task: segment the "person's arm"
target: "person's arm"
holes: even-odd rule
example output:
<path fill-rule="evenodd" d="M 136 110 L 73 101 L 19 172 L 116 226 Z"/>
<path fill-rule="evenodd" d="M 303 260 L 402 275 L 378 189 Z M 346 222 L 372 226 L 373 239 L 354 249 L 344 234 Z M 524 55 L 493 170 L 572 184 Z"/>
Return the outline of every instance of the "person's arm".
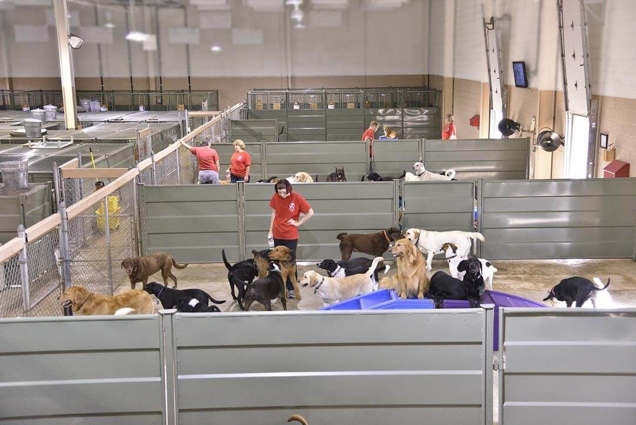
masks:
<path fill-rule="evenodd" d="M 272 237 L 273 235 L 273 226 L 276 214 L 276 210 L 272 210 L 272 212 L 269 229 L 268 238 L 268 239 Z"/>
<path fill-rule="evenodd" d="M 245 177 L 244 175 L 244 179 L 247 183 L 249 180 L 249 175 L 251 167 L 251 165 L 248 165 L 246 168 Z"/>
<path fill-rule="evenodd" d="M 192 146 L 191 146 L 184 141 L 182 140 L 180 140 L 181 145 L 185 147 L 191 151 L 192 151 Z"/>
<path fill-rule="evenodd" d="M 297 221 L 292 219 L 289 220 L 289 224 L 299 227 L 300 226 L 309 220 L 314 214 L 313 208 L 310 208 L 308 212 L 301 218 Z"/>
<path fill-rule="evenodd" d="M 220 167 L 220 162 L 218 157 L 217 157 L 215 162 L 217 170 L 218 170 L 222 169 Z"/>

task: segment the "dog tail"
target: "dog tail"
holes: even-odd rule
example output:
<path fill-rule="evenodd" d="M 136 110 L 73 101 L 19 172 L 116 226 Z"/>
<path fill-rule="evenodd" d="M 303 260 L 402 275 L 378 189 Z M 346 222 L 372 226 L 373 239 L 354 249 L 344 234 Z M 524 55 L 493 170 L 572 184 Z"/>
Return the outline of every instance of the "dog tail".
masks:
<path fill-rule="evenodd" d="M 335 237 L 339 240 L 342 240 L 343 237 L 349 234 L 345 232 L 341 233 L 340 233 Z"/>
<path fill-rule="evenodd" d="M 403 173 L 398 177 L 394 179 L 400 179 L 405 178 L 406 174 L 406 172 L 407 171 L 403 170 Z"/>
<path fill-rule="evenodd" d="M 484 237 L 481 233 L 477 232 L 472 232 L 474 233 L 469 233 L 468 236 L 469 238 L 474 239 L 480 240 L 481 242 L 485 242 L 485 238 Z"/>
<path fill-rule="evenodd" d="M 287 422 L 291 422 L 295 421 L 299 422 L 304 425 L 309 425 L 307 421 L 303 416 L 297 414 L 293 414 L 295 415 L 290 416 Z"/>
<path fill-rule="evenodd" d="M 592 289 L 596 291 L 601 291 L 606 289 L 610 284 L 610 278 L 608 277 L 607 283 L 604 287 L 603 284 L 603 282 L 597 277 L 595 277 L 593 278 L 595 285 L 598 287 Z"/>
<path fill-rule="evenodd" d="M 178 269 L 183 269 L 187 267 L 188 265 L 188 263 L 181 265 L 177 263 L 174 259 L 175 258 L 172 258 L 172 262 L 173 266 L 177 268 Z"/>
<path fill-rule="evenodd" d="M 456 174 L 456 171 L 453 169 L 448 169 L 450 170 L 446 170 L 445 175 L 451 179 L 454 179 Z"/>
<path fill-rule="evenodd" d="M 384 261 L 384 258 L 382 257 L 375 257 L 371 265 L 368 270 L 365 274 L 370 278 L 373 276 L 378 264 L 383 261 Z"/>
<path fill-rule="evenodd" d="M 216 304 L 222 304 L 226 302 L 226 300 L 222 300 L 220 301 L 216 300 L 210 296 L 207 292 L 203 291 L 203 292 L 210 301 Z"/>
<path fill-rule="evenodd" d="M 227 269 L 230 270 L 232 266 L 230 264 L 227 260 L 224 249 L 222 249 L 222 255 L 223 261 Z"/>
<path fill-rule="evenodd" d="M 115 315 L 126 315 L 133 314 L 136 310 L 132 308 L 128 307 L 124 307 L 117 310 L 114 314 Z"/>

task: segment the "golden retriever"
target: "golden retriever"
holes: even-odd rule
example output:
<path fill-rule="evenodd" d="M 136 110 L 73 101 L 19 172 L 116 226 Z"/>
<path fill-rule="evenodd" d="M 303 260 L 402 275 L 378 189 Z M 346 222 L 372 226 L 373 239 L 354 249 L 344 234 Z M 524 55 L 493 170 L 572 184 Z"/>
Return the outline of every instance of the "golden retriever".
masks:
<path fill-rule="evenodd" d="M 72 307 L 73 315 L 115 315 L 118 310 L 125 308 L 129 308 L 134 309 L 129 314 L 149 314 L 154 313 L 154 302 L 152 297 L 145 290 L 130 290 L 115 296 L 109 296 L 95 293 L 79 286 L 72 286 L 64 291 L 63 295 L 59 297 L 60 302 L 63 307 Z"/>
<path fill-rule="evenodd" d="M 290 183 L 310 183 L 314 182 L 314 181 L 310 174 L 306 172 L 298 172 L 289 179 Z"/>
<path fill-rule="evenodd" d="M 399 239 L 391 249 L 391 253 L 396 260 L 397 268 L 397 273 L 390 277 L 383 278 L 380 282 L 380 288 L 394 288 L 402 300 L 403 299 L 416 297 L 422 299 L 429 288 L 429 280 L 426 273 L 425 262 L 424 258 L 415 245 L 407 239 Z"/>

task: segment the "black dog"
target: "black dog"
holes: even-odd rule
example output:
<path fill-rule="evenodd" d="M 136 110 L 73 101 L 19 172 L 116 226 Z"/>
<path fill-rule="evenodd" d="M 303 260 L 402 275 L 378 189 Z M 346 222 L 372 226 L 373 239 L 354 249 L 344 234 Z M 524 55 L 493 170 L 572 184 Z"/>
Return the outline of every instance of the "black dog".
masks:
<path fill-rule="evenodd" d="M 268 269 L 269 274 L 266 277 L 257 279 L 248 286 L 245 297 L 245 310 L 248 310 L 254 301 L 257 301 L 263 305 L 267 311 L 271 311 L 271 301 L 280 297 L 284 310 L 287 310 L 286 304 L 285 289 L 279 266 L 274 262 L 270 262 Z"/>
<path fill-rule="evenodd" d="M 427 295 L 434 300 L 435 306 L 437 308 L 442 308 L 442 303 L 444 299 L 461 300 L 468 300 L 467 296 L 466 285 L 463 281 L 453 277 L 442 271 L 438 271 L 430 278 L 430 286 Z"/>
<path fill-rule="evenodd" d="M 257 268 L 254 259 L 249 259 L 238 262 L 232 265 L 227 261 L 224 249 L 222 249 L 222 254 L 223 260 L 228 271 L 228 279 L 231 290 L 232 298 L 237 301 L 241 310 L 244 310 L 242 303 L 244 299 L 247 286 L 254 280 L 257 275 Z M 235 288 L 239 294 L 235 296 Z"/>
<path fill-rule="evenodd" d="M 373 172 L 369 173 L 366 177 L 367 180 L 372 181 L 391 181 L 401 179 L 405 177 L 406 172 L 404 169 L 403 174 L 397 177 L 384 177 L 375 172 Z"/>
<path fill-rule="evenodd" d="M 586 278 L 577 276 L 564 279 L 550 290 L 548 296 L 543 301 L 555 299 L 566 302 L 568 309 L 575 302 L 575 307 L 582 307 L 586 301 L 591 300 L 593 307 L 596 308 L 595 298 L 598 291 L 606 290 L 610 283 L 610 279 L 608 276 L 607 284 L 599 289 L 593 282 Z M 601 280 L 595 277 L 594 279 L 599 286 L 603 286 Z"/>
<path fill-rule="evenodd" d="M 334 172 L 329 174 L 326 179 L 327 182 L 346 182 L 346 179 L 344 167 L 340 168 L 336 167 Z"/>
<path fill-rule="evenodd" d="M 373 261 L 370 258 L 358 257 L 347 261 L 339 260 L 325 259 L 316 266 L 327 271 L 330 277 L 334 277 L 338 278 L 367 272 Z M 378 274 L 380 270 L 384 268 L 383 262 L 379 262 L 373 275 L 377 283 L 378 281 Z"/>
<path fill-rule="evenodd" d="M 208 294 L 202 290 L 198 289 L 187 289 L 181 290 L 169 288 L 156 282 L 151 282 L 143 289 L 148 293 L 157 297 L 165 309 L 175 308 L 178 304 L 180 300 L 184 298 L 188 300 L 195 298 L 202 304 L 207 307 L 209 300 L 216 304 L 220 304 L 225 303 L 225 300 L 218 301 L 214 299 Z"/>
<path fill-rule="evenodd" d="M 192 298 L 189 300 L 186 298 L 181 298 L 176 306 L 177 312 L 193 313 L 216 312 L 220 312 L 220 309 L 214 305 L 210 306 L 206 306 L 198 301 L 196 298 Z"/>
<path fill-rule="evenodd" d="M 276 176 L 272 176 L 267 179 L 261 179 L 256 182 L 258 183 L 275 183 L 280 179 Z"/>
<path fill-rule="evenodd" d="M 462 261 L 458 265 L 457 270 L 460 272 L 466 272 L 463 279 L 465 287 L 466 295 L 471 307 L 479 307 L 481 302 L 481 297 L 485 289 L 485 285 L 482 273 L 482 264 L 476 256 Z"/>

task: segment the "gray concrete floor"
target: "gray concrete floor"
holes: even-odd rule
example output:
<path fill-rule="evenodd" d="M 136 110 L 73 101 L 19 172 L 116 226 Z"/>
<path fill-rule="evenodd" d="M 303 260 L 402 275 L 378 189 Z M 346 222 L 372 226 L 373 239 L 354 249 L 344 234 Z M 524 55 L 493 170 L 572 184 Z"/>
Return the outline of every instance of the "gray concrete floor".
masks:
<path fill-rule="evenodd" d="M 548 290 L 562 279 L 570 276 L 598 277 L 605 282 L 609 276 L 612 281 L 606 294 L 599 295 L 597 307 L 636 307 L 636 262 L 628 260 L 536 260 L 534 261 L 492 261 L 498 270 L 493 281 L 493 289 L 541 302 Z M 179 281 L 179 288 L 199 288 L 205 290 L 216 299 L 228 300 L 218 307 L 223 311 L 240 311 L 237 303 L 232 299 L 227 278 L 227 270 L 223 264 L 191 264 L 185 270 L 172 269 Z M 315 310 L 323 307 L 322 300 L 309 288 L 301 288 L 302 301 L 290 300 L 288 310 Z M 433 261 L 433 271 L 440 270 L 448 271 L 445 261 Z M 114 292 L 118 293 L 130 289 L 128 281 L 122 281 Z M 313 266 L 299 265 L 299 276 L 307 270 L 320 270 Z M 283 310 L 279 299 L 273 305 L 273 310 Z M 251 310 L 264 310 L 260 304 L 255 304 Z M 152 279 L 161 282 L 161 275 L 154 275 Z M 557 303 L 554 307 L 565 307 L 565 303 Z M 388 274 L 394 273 L 396 268 L 392 267 Z"/>

